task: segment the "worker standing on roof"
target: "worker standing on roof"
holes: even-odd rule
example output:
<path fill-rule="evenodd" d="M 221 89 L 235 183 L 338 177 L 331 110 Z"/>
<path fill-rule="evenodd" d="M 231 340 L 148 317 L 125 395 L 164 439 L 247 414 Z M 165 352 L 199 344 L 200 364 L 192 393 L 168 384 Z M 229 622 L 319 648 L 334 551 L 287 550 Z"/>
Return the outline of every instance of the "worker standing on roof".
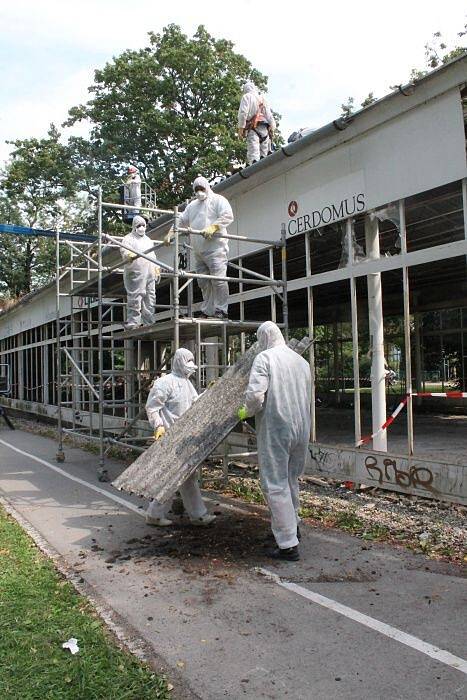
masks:
<path fill-rule="evenodd" d="M 273 135 L 276 128 L 274 116 L 263 95 L 261 95 L 253 82 L 248 79 L 243 86 L 243 94 L 240 104 L 238 114 L 238 134 L 240 138 L 246 138 L 247 142 L 247 163 L 249 165 L 265 157 L 270 153 Z"/>
<path fill-rule="evenodd" d="M 154 251 L 147 253 L 154 245 L 154 241 L 146 235 L 146 220 L 137 214 L 132 220 L 132 231 L 123 238 L 122 244 L 131 250 L 120 248 L 124 264 L 124 272 L 123 276 L 125 289 L 127 293 L 127 312 L 126 329 L 132 329 L 144 324 L 151 324 L 155 322 L 155 307 L 156 299 L 155 286 L 160 280 L 161 268 L 156 264 L 157 260 Z M 146 253 L 147 257 L 137 257 L 137 253 Z"/>
<path fill-rule="evenodd" d="M 272 529 L 278 548 L 270 554 L 275 558 L 293 561 L 299 560 L 298 539 L 300 535 L 298 526 L 299 492 L 298 478 L 304 470 L 308 447 L 311 417 L 311 376 L 309 364 L 301 357 L 287 346 L 280 330 L 272 321 L 267 321 L 258 328 L 257 335 L 260 351 L 253 362 L 245 397 L 245 404 L 237 411 L 240 421 L 251 415 L 256 415 L 257 443 L 261 485 L 271 513 Z"/>
<path fill-rule="evenodd" d="M 192 241 L 194 252 L 195 273 L 210 275 L 210 279 L 198 279 L 198 284 L 201 290 L 203 299 L 201 311 L 196 314 L 201 317 L 214 317 L 222 320 L 228 318 L 228 305 L 229 291 L 228 282 L 216 277 L 227 277 L 228 240 L 220 236 L 226 233 L 226 229 L 234 220 L 232 209 L 227 199 L 223 196 L 213 192 L 206 178 L 198 177 L 193 181 L 194 200 L 190 202 L 180 216 L 179 222 L 180 228 L 188 228 L 203 232 L 203 236 L 194 235 Z M 168 244 L 173 234 L 172 228 L 165 239 Z"/>
<path fill-rule="evenodd" d="M 128 166 L 128 174 L 124 190 L 124 204 L 130 205 L 136 207 L 140 207 L 142 204 L 141 189 L 141 178 L 138 169 L 134 166 Z M 139 210 L 132 210 L 127 211 L 128 219 L 139 213 Z"/>
<path fill-rule="evenodd" d="M 176 421 L 197 399 L 198 395 L 189 378 L 197 368 L 195 364 L 193 355 L 188 349 L 180 348 L 174 353 L 172 372 L 156 380 L 151 389 L 146 404 L 146 410 L 150 424 L 154 430 L 154 436 L 156 440 L 161 439 L 165 433 Z M 208 525 L 215 520 L 215 516 L 208 513 L 203 501 L 195 471 L 179 489 L 185 509 L 193 525 Z M 146 522 L 151 525 L 159 526 L 168 526 L 172 524 L 171 520 L 166 517 L 172 505 L 172 501 L 161 504 L 156 500 L 152 500 L 146 512 Z"/>

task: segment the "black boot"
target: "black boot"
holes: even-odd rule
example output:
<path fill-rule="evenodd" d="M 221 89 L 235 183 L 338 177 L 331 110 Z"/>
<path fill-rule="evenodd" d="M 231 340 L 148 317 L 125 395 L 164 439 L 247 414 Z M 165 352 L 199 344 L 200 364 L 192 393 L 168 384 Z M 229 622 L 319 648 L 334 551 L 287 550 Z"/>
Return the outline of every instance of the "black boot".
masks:
<path fill-rule="evenodd" d="M 290 548 L 282 549 L 278 548 L 270 553 L 270 557 L 274 559 L 288 561 L 299 561 L 300 557 L 298 549 L 298 545 Z"/>

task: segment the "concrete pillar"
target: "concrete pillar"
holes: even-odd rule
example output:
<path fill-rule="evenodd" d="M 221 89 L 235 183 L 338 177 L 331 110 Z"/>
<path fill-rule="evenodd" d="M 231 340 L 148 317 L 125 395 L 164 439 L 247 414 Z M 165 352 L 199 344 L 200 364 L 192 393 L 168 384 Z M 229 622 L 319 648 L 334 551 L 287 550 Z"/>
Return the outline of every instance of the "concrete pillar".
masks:
<path fill-rule="evenodd" d="M 368 297 L 369 329 L 372 354 L 371 377 L 372 409 L 372 433 L 376 432 L 382 426 L 386 419 L 386 399 L 384 353 L 384 338 L 383 315 L 381 273 L 367 275 Z M 367 216 L 365 222 L 366 253 L 369 260 L 380 259 L 379 231 L 378 220 Z M 385 452 L 387 451 L 387 436 L 385 432 L 373 438 L 373 449 Z"/>

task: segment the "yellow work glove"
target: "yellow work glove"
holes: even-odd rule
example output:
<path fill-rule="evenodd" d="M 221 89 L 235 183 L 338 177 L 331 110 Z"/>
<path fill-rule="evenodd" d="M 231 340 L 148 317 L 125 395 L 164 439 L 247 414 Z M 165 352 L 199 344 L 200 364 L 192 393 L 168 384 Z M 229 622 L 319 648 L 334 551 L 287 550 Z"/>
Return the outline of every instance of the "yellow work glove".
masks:
<path fill-rule="evenodd" d="M 162 426 L 158 426 L 154 431 L 154 438 L 156 441 L 162 438 L 165 434 L 165 428 Z"/>
<path fill-rule="evenodd" d="M 164 245 L 169 246 L 171 245 L 171 242 L 174 235 L 174 230 L 173 226 L 172 226 L 164 238 Z"/>
<path fill-rule="evenodd" d="M 161 276 L 161 268 L 157 265 L 155 264 L 153 267 L 153 271 L 155 280 L 159 281 Z"/>
<path fill-rule="evenodd" d="M 218 225 L 214 224 L 209 226 L 208 226 L 202 231 L 203 235 L 206 239 L 210 239 L 220 228 Z"/>
<path fill-rule="evenodd" d="M 127 258 L 129 262 L 131 262 L 135 259 L 137 258 L 137 254 L 133 252 L 127 252 Z"/>
<path fill-rule="evenodd" d="M 237 417 L 242 421 L 248 418 L 248 411 L 245 405 L 243 405 L 238 409 L 237 413 Z"/>

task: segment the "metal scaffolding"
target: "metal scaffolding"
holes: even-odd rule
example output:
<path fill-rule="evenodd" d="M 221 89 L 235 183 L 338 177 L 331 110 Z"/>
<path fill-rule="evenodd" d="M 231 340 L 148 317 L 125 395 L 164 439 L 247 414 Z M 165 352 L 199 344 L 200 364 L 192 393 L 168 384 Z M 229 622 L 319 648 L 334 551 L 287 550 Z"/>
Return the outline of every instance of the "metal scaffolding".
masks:
<path fill-rule="evenodd" d="M 226 320 L 194 317 L 193 282 L 211 276 L 190 271 L 191 236 L 202 236 L 203 232 L 179 227 L 179 207 L 166 210 L 147 205 L 132 208 L 151 216 L 171 215 L 168 222 L 173 228 L 173 264 L 169 265 L 158 259 L 157 252 L 164 242 L 154 241 L 153 248 L 137 255 L 156 263 L 161 269 L 160 288 L 169 287 L 170 300 L 168 304 L 156 304 L 156 323 L 129 330 L 124 329 L 125 309 L 121 249 L 125 249 L 122 236 L 104 233 L 103 213 L 106 209 L 124 212 L 132 207 L 127 204 L 104 202 L 99 188 L 97 207 L 97 235 L 91 243 L 70 241 L 56 235 L 56 368 L 59 441 L 56 460 L 64 461 L 63 435 L 72 435 L 95 441 L 99 450 L 99 479 L 107 480 L 105 460 L 111 448 L 118 445 L 144 452 L 152 433 L 147 424 L 144 407 L 146 394 L 155 377 L 169 370 L 173 354 L 183 342 L 193 351 L 197 366 L 196 385 L 199 392 L 234 362 L 237 355 L 245 351 L 248 334 L 254 333 L 262 321 L 245 320 L 244 301 L 239 302 L 239 320 Z M 261 252 L 268 252 L 269 276 L 247 268 L 242 257 L 227 261 L 232 275 L 218 278 L 236 286 L 241 295 L 246 287 L 252 290 L 270 288 L 270 317 L 276 322 L 278 300 L 282 310 L 282 322 L 278 324 L 288 337 L 287 275 L 286 264 L 286 235 L 284 226 L 277 241 L 226 234 L 220 237 L 229 240 L 261 244 Z M 275 250 L 280 254 L 281 278 L 274 278 Z M 229 453 L 225 445 L 222 449 L 223 472 L 226 477 Z M 251 456 L 256 453 L 242 452 L 234 456 Z"/>

